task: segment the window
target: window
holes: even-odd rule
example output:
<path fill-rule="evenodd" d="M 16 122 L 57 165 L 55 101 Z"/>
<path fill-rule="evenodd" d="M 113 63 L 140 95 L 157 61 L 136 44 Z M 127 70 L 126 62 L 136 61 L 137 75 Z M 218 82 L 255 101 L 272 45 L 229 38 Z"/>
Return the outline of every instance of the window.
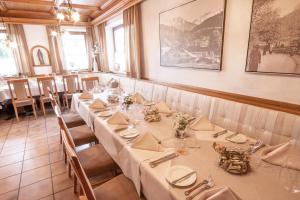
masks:
<path fill-rule="evenodd" d="M 84 32 L 68 32 L 71 34 L 64 34 L 62 37 L 62 45 L 63 47 L 66 64 L 66 69 L 64 69 L 70 71 L 77 70 L 87 70 L 88 68 L 88 59 L 85 34 Z"/>
<path fill-rule="evenodd" d="M 124 43 L 124 29 L 123 25 L 119 25 L 119 26 L 113 28 L 113 33 L 114 51 L 114 71 L 124 72 L 126 71 L 125 66 Z"/>
<path fill-rule="evenodd" d="M 108 21 L 106 27 L 105 26 L 106 38 L 107 50 L 108 62 L 110 71 L 117 73 L 126 73 L 125 60 L 125 47 L 124 36 L 123 15 L 119 15 Z"/>
<path fill-rule="evenodd" d="M 7 47 L 5 43 L 3 42 L 6 38 L 6 30 L 2 29 L 0 29 L 0 64 L 1 68 L 0 72 L 0 76 L 10 76 L 18 74 L 16 64 L 14 58 L 11 48 Z"/>

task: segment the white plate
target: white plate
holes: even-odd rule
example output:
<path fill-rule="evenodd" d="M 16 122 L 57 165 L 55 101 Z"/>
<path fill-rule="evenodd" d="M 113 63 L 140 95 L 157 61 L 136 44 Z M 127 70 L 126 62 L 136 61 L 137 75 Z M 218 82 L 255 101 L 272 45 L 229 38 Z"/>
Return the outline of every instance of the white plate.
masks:
<path fill-rule="evenodd" d="M 227 140 L 234 143 L 242 144 L 247 142 L 248 138 L 245 136 L 241 134 L 239 134 L 231 138 L 226 138 L 226 140 Z"/>
<path fill-rule="evenodd" d="M 131 129 L 128 129 L 124 131 L 119 135 L 122 137 L 128 139 L 134 138 L 138 136 L 139 134 L 138 130 L 133 128 L 129 128 Z"/>
<path fill-rule="evenodd" d="M 196 173 L 192 175 L 188 178 L 182 181 L 178 182 L 174 184 L 172 184 L 173 181 L 184 176 L 185 175 L 193 171 L 195 171 L 194 170 L 188 167 L 180 165 L 174 165 L 176 166 L 172 166 L 168 171 L 165 178 L 166 178 L 167 182 L 177 187 L 186 187 L 191 185 L 195 183 L 197 179 L 197 175 Z"/>

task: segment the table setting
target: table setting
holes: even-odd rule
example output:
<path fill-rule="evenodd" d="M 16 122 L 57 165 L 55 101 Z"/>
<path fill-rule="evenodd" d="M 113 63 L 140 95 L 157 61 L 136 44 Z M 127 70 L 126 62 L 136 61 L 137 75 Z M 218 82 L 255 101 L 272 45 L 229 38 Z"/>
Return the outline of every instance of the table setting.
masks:
<path fill-rule="evenodd" d="M 88 100 L 79 96 L 84 94 L 73 95 L 73 100 L 79 108 L 73 108 L 94 128 L 95 134 L 107 151 L 121 168 L 124 174 L 133 181 L 139 194 L 143 193 L 148 199 L 164 199 L 168 200 L 179 199 L 228 200 L 249 199 L 282 199 L 287 196 L 291 199 L 298 199 L 300 194 L 286 190 L 280 182 L 280 177 L 272 175 L 270 171 L 281 173 L 286 169 L 299 170 L 299 162 L 294 155 L 300 155 L 292 152 L 293 156 L 277 156 L 292 151 L 289 147 L 294 145 L 290 142 L 274 146 L 265 145 L 263 141 L 250 138 L 238 131 L 228 130 L 213 123 L 203 116 L 192 117 L 184 113 L 172 111 L 165 102 L 149 102 L 139 93 L 131 94 L 116 94 L 118 101 L 110 103 L 108 101 L 109 92 L 105 91 L 99 94 L 90 95 Z M 99 106 L 100 110 L 96 114 L 92 105 Z"/>

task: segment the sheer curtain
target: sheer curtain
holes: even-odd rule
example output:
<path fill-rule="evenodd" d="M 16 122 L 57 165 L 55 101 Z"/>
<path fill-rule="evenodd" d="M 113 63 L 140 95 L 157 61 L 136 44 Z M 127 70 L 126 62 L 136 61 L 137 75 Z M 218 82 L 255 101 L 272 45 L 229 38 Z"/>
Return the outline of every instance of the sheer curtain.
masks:
<path fill-rule="evenodd" d="M 104 72 L 109 72 L 108 60 L 107 53 L 106 37 L 106 33 L 105 29 L 106 25 L 106 22 L 103 23 L 102 23 L 98 26 L 99 40 L 99 45 L 100 51 L 99 55 L 100 61 L 100 70 Z"/>
<path fill-rule="evenodd" d="M 125 41 L 125 62 L 127 70 L 131 77 L 137 78 L 141 78 L 141 67 L 140 54 L 141 50 L 140 35 L 140 30 L 141 26 L 140 21 L 140 6 L 139 4 L 131 7 L 123 11 L 123 18 Z"/>
<path fill-rule="evenodd" d="M 47 25 L 46 28 L 48 37 L 50 56 L 51 62 L 52 64 L 53 72 L 60 74 L 64 72 L 64 59 L 62 45 L 61 34 L 57 31 L 55 26 Z M 56 30 L 57 34 L 56 36 L 52 36 L 51 32 Z"/>
<path fill-rule="evenodd" d="M 94 61 L 93 48 L 94 44 L 93 29 L 92 27 L 87 27 L 86 30 L 86 42 L 87 50 L 88 60 L 89 68 L 87 68 L 91 71 L 93 69 L 94 65 Z M 96 60 L 95 61 L 96 63 Z"/>
<path fill-rule="evenodd" d="M 11 41 L 13 41 L 17 43 L 17 47 L 12 49 L 12 50 L 16 64 L 18 69 L 18 73 L 23 74 L 30 75 L 34 75 L 33 66 L 33 65 L 27 44 L 25 33 L 23 27 L 23 25 L 19 24 L 7 24 L 6 27 L 7 33 Z"/>

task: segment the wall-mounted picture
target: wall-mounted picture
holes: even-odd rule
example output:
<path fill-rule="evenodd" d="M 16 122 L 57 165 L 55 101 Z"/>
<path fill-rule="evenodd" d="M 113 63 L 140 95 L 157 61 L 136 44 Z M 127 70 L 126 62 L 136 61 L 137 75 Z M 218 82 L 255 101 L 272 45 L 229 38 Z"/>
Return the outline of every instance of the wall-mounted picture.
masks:
<path fill-rule="evenodd" d="M 226 0 L 193 0 L 160 13 L 159 17 L 160 37 L 160 62 L 161 66 L 185 68 L 201 69 L 220 70 L 221 66 L 222 50 L 224 25 Z"/>
<path fill-rule="evenodd" d="M 296 75 L 300 75 L 300 0 L 254 0 L 253 3 L 251 24 L 249 40 L 247 61 L 246 68 L 246 72 L 253 72 L 277 74 Z"/>
<path fill-rule="evenodd" d="M 32 47 L 31 52 L 32 59 L 33 61 L 33 65 L 36 66 L 47 66 L 51 65 L 50 63 L 49 52 L 47 48 L 37 45 L 39 46 L 36 46 Z"/>

